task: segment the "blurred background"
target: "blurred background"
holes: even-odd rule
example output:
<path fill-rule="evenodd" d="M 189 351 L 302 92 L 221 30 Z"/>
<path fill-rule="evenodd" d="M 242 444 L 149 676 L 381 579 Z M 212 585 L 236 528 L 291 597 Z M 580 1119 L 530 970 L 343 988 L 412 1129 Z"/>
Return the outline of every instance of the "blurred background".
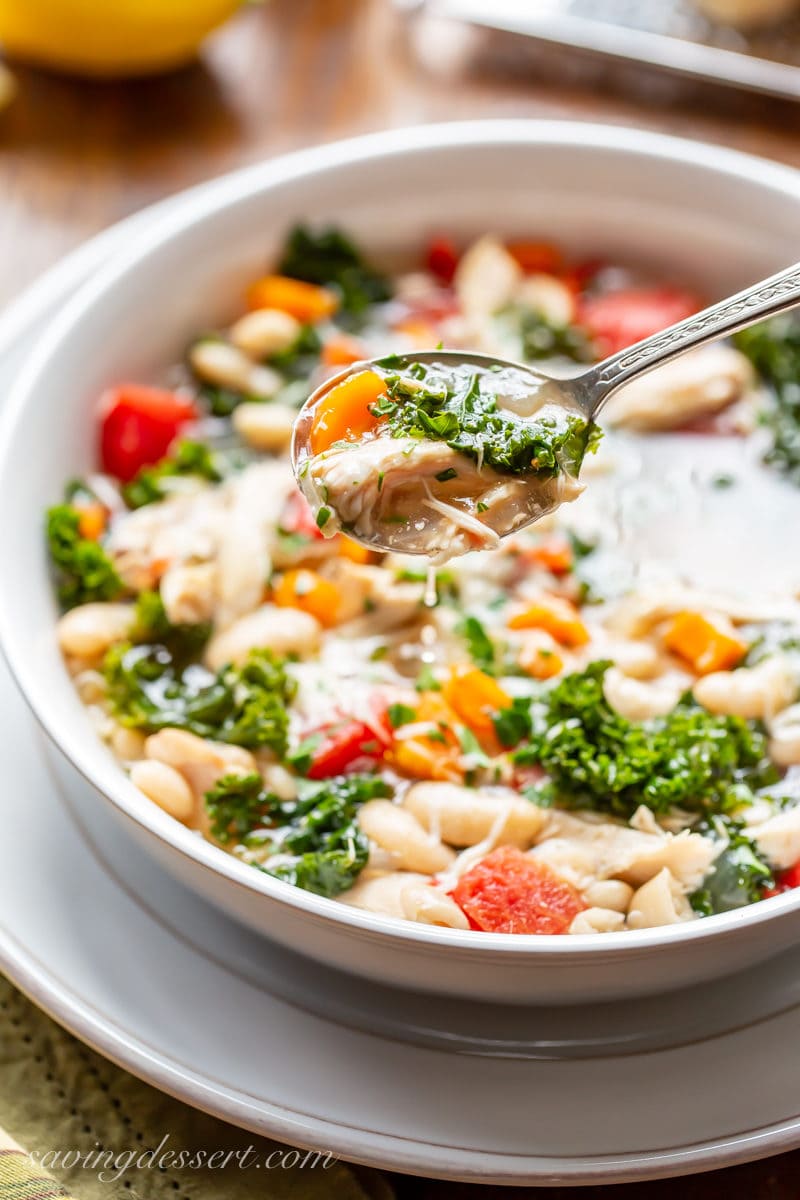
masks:
<path fill-rule="evenodd" d="M 571 118 L 639 125 L 730 145 L 796 164 L 800 163 L 800 20 L 797 0 L 401 0 L 113 0 L 0 0 L 0 44 L 4 66 L 0 80 L 0 303 L 8 301 L 41 270 L 91 234 L 164 195 L 246 163 L 301 146 L 390 126 L 485 116 Z"/>

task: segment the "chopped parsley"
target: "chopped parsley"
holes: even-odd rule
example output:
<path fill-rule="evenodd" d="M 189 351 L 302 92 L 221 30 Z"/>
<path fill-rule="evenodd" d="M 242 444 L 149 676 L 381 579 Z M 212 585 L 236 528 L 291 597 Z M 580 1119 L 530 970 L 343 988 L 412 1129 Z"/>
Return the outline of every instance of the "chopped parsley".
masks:
<path fill-rule="evenodd" d="M 416 719 L 416 711 L 410 706 L 400 703 L 394 703 L 388 706 L 387 714 L 390 725 L 395 729 L 412 722 Z"/>
<path fill-rule="evenodd" d="M 475 666 L 490 674 L 494 673 L 497 665 L 498 649 L 481 622 L 475 617 L 471 615 L 464 618 L 456 627 L 456 631 L 465 641 L 469 655 Z"/>
<path fill-rule="evenodd" d="M 318 511 L 316 515 L 316 523 L 319 528 L 323 529 L 330 519 L 332 514 L 331 510 L 328 508 L 323 506 Z"/>

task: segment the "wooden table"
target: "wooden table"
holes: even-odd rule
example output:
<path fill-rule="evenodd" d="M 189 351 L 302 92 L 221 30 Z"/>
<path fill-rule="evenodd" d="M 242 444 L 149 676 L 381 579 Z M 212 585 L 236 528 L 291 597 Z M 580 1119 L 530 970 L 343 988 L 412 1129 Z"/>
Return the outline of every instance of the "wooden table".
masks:
<path fill-rule="evenodd" d="M 660 130 L 740 148 L 800 166 L 800 108 L 759 99 L 690 90 L 644 76 L 591 75 L 555 54 L 521 60 L 506 39 L 461 46 L 451 38 L 427 50 L 421 62 L 386 0 L 276 0 L 271 6 L 247 10 L 209 43 L 203 64 L 163 79 L 111 85 L 74 81 L 19 68 L 19 98 L 0 120 L 0 304 L 12 298 L 25 283 L 86 237 L 145 205 L 190 184 L 295 147 L 380 128 L 441 120 L 493 116 L 591 119 Z M 797 1200 L 800 1195 L 800 1152 L 733 1170 L 678 1181 L 597 1189 L 595 1196 L 627 1198 Z M 493 1195 L 508 1200 L 528 1192 L 397 1180 L 398 1195 L 409 1200 L 487 1200 Z M 587 1196 L 583 1190 L 557 1189 L 537 1194 L 556 1198 Z"/>

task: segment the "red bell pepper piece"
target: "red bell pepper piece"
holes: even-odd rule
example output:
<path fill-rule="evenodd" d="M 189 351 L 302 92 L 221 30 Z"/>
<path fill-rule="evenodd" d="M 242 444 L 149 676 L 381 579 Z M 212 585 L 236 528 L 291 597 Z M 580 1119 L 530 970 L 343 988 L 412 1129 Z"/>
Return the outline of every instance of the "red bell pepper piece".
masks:
<path fill-rule="evenodd" d="M 192 399 L 167 390 L 132 384 L 124 384 L 110 390 L 103 398 L 101 408 L 100 453 L 103 470 L 123 481 L 131 480 L 142 467 L 156 463 L 167 454 L 171 444 L 186 424 L 198 418 L 198 411 Z"/>
<path fill-rule="evenodd" d="M 800 862 L 786 869 L 775 874 L 775 886 L 769 889 L 764 892 L 764 898 L 768 898 L 774 896 L 784 893 L 800 886 Z"/>
<path fill-rule="evenodd" d="M 459 255 L 452 241 L 445 236 L 438 236 L 430 242 L 426 257 L 426 265 L 428 270 L 442 283 L 447 286 L 451 284 L 455 275 L 459 260 Z"/>

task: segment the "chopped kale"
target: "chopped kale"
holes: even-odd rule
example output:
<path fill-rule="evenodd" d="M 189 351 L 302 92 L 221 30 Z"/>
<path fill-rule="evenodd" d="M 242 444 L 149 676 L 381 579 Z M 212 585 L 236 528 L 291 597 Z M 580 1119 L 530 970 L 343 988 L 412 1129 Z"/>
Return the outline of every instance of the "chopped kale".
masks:
<path fill-rule="evenodd" d="M 184 440 L 177 444 L 174 453 L 152 466 L 142 468 L 132 480 L 122 486 L 122 495 L 129 507 L 135 509 L 164 499 L 169 490 L 163 486 L 165 480 L 180 476 L 196 476 L 211 482 L 218 482 L 222 476 L 213 454 L 207 446 L 200 442 Z"/>
<path fill-rule="evenodd" d="M 445 372 L 441 368 L 415 363 L 411 367 L 388 373 L 386 379 L 388 400 L 372 410 L 387 417 L 392 436 L 430 439 L 444 442 L 454 450 L 505 474 L 533 474 L 550 479 L 562 472 L 577 474 L 585 453 L 595 450 L 601 434 L 596 426 L 575 414 L 546 412 L 532 417 L 522 417 L 499 404 L 491 373 L 455 369 Z"/>
<path fill-rule="evenodd" d="M 280 272 L 291 277 L 322 285 L 334 287 L 340 295 L 343 313 L 356 317 L 361 316 L 370 305 L 390 299 L 391 294 L 390 284 L 384 276 L 369 266 L 349 238 L 336 228 L 330 227 L 315 232 L 304 226 L 299 225 L 291 231 L 278 266 Z"/>
<path fill-rule="evenodd" d="M 754 666 L 771 656 L 777 654 L 800 656 L 800 630 L 797 626 L 785 621 L 774 621 L 764 625 L 745 627 L 741 630 L 743 637 L 751 640 L 743 665 L 749 667 Z"/>
<path fill-rule="evenodd" d="M 261 777 L 257 772 L 245 774 L 228 774 L 219 779 L 213 788 L 205 794 L 205 807 L 210 820 L 210 831 L 217 840 L 226 844 L 232 841 L 240 842 L 258 826 L 269 820 L 280 805 L 280 799 L 264 790 Z"/>
<path fill-rule="evenodd" d="M 530 736 L 532 731 L 531 702 L 527 697 L 514 697 L 511 705 L 495 714 L 493 718 L 494 728 L 500 743 L 504 748 L 514 748 Z"/>
<path fill-rule="evenodd" d="M 632 722 L 611 709 L 603 694 L 603 680 L 610 663 L 598 660 L 581 672 L 563 677 L 531 705 L 532 729 L 530 740 L 513 754 L 517 764 L 539 764 L 545 769 L 560 804 L 610 812 L 627 818 L 642 803 L 661 815 L 676 806 L 699 814 L 729 812 L 752 799 L 754 789 L 774 782 L 779 775 L 769 761 L 765 736 L 757 722 L 709 713 L 688 700 L 681 701 L 670 714 L 643 722 Z"/>
<path fill-rule="evenodd" d="M 800 485 L 800 323 L 796 316 L 788 315 L 742 330 L 734 337 L 735 344 L 746 355 L 773 393 L 773 404 L 761 414 L 762 423 L 770 430 L 771 444 L 764 457 L 765 461 L 786 475 L 792 483 Z"/>
<path fill-rule="evenodd" d="M 765 891 L 774 886 L 774 878 L 770 867 L 760 854 L 754 841 L 748 836 L 742 824 L 728 817 L 717 815 L 694 826 L 696 831 L 725 844 L 702 886 L 690 898 L 693 909 L 704 916 L 725 912 L 748 905 L 762 899 Z"/>
<path fill-rule="evenodd" d="M 515 306 L 501 315 L 501 319 L 510 322 L 520 340 L 521 358 L 530 361 L 562 357 L 577 363 L 591 363 L 597 356 L 594 347 L 584 332 L 577 327 L 556 325 L 539 312 L 523 306 Z"/>
<path fill-rule="evenodd" d="M 287 707 L 294 695 L 295 685 L 286 673 L 283 661 L 265 650 L 253 650 L 241 667 L 228 666 L 213 674 L 196 663 L 182 669 L 166 645 L 146 643 L 137 645 L 129 642 L 116 645 L 106 655 L 103 668 L 108 687 L 108 698 L 113 712 L 121 723 L 148 733 L 169 727 L 185 729 L 202 737 L 253 748 L 267 746 L 280 756 L 286 752 L 288 720 Z"/>
<path fill-rule="evenodd" d="M 49 508 L 46 520 L 46 533 L 49 552 L 56 574 L 58 596 L 62 607 L 66 609 L 89 602 L 113 600 L 123 592 L 123 585 L 111 559 L 99 543 L 80 536 L 80 511 L 69 503 Z"/>
<path fill-rule="evenodd" d="M 265 795 L 261 805 L 271 819 L 272 828 L 259 839 L 261 845 L 268 845 L 270 853 L 282 855 L 282 861 L 259 868 L 272 876 L 323 896 L 334 896 L 350 888 L 367 862 L 369 851 L 368 839 L 358 825 L 357 814 L 362 804 L 371 799 L 391 797 L 392 788 L 376 776 L 353 775 L 334 778 L 313 784 L 303 784 L 296 800 L 274 804 L 273 798 Z"/>
<path fill-rule="evenodd" d="M 299 335 L 290 347 L 272 355 L 269 360 L 270 365 L 281 372 L 288 382 L 307 380 L 318 365 L 322 342 L 315 327 L 307 324 L 302 326 Z"/>
<path fill-rule="evenodd" d="M 169 619 L 158 591 L 146 590 L 139 594 L 136 601 L 134 623 L 130 636 L 131 641 L 138 643 L 160 644 L 168 649 L 176 666 L 184 665 L 203 648 L 212 632 L 212 624 L 208 622 L 173 624 Z"/>

